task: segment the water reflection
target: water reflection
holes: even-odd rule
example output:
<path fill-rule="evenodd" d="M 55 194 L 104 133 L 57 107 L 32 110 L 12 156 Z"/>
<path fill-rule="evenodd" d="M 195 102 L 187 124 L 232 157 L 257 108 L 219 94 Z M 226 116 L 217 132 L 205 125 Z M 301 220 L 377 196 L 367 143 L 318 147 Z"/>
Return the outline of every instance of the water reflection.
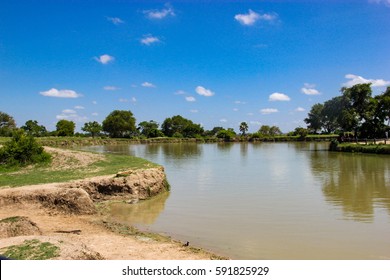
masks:
<path fill-rule="evenodd" d="M 375 208 L 386 208 L 390 215 L 390 187 L 388 183 L 388 175 L 387 171 L 390 167 L 390 163 L 386 157 L 373 155 L 362 155 L 331 153 L 318 151 L 314 151 L 310 153 L 311 159 L 311 166 L 314 174 L 322 183 L 322 190 L 325 197 L 326 201 L 342 209 L 345 217 L 351 219 L 358 221 L 372 222 L 374 220 Z"/>
<path fill-rule="evenodd" d="M 116 222 L 125 223 L 130 225 L 135 224 L 142 224 L 149 225 L 154 223 L 161 213 L 165 208 L 165 203 L 169 196 L 169 192 L 165 192 L 151 199 L 134 204 L 116 203 L 112 204 L 110 208 L 110 217 Z"/>

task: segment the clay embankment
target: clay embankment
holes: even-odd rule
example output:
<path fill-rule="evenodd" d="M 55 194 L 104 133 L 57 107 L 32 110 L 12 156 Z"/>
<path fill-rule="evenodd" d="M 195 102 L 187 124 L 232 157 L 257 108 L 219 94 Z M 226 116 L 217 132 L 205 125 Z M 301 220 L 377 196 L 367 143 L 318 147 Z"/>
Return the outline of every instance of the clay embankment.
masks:
<path fill-rule="evenodd" d="M 20 245 L 27 241 L 39 240 L 41 242 L 48 242 L 60 248 L 59 253 L 54 259 L 192 259 L 206 259 L 215 258 L 218 256 L 190 247 L 183 247 L 182 243 L 166 238 L 155 238 L 136 231 L 129 234 L 128 230 L 122 230 L 126 227 L 107 222 L 102 212 L 97 210 L 96 202 L 117 200 L 134 203 L 166 191 L 168 184 L 162 167 L 155 168 L 131 170 L 114 175 L 97 177 L 63 183 L 56 183 L 0 189 L 0 254 L 4 254 L 9 246 Z M 55 148 L 55 152 L 63 157 L 63 153 Z M 81 156 L 85 158 L 85 153 L 81 152 Z M 75 152 L 71 152 L 72 156 L 76 156 Z M 58 158 L 52 161 L 58 163 Z"/>

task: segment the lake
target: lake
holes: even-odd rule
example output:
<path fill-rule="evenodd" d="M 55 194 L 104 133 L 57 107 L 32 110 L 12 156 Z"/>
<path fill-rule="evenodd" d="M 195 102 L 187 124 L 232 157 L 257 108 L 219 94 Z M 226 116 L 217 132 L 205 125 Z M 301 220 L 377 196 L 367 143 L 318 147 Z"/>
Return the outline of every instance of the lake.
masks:
<path fill-rule="evenodd" d="M 383 155 L 355 154 L 327 152 L 328 143 L 221 143 L 215 144 L 172 143 L 168 144 L 140 144 L 87 147 L 91 151 L 126 154 L 144 158 L 164 166 L 172 191 L 136 205 L 114 204 L 111 209 L 111 220 L 131 224 L 143 229 L 166 234 L 183 241 L 235 259 L 390 259 L 390 157 Z"/>

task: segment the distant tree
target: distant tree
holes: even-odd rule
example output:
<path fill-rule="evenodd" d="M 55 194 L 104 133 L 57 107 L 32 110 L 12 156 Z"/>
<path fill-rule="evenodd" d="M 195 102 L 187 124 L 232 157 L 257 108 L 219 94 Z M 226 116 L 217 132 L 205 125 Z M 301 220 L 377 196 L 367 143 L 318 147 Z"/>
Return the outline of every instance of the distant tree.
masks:
<path fill-rule="evenodd" d="M 162 127 L 162 131 L 166 136 L 171 137 L 176 136 L 180 134 L 184 137 L 190 138 L 191 137 L 197 137 L 203 134 L 204 130 L 201 126 L 200 124 L 195 124 L 190 120 L 186 119 L 179 115 L 177 115 L 170 118 L 166 118 L 162 124 L 161 127 Z"/>
<path fill-rule="evenodd" d="M 281 135 L 282 133 L 279 127 L 275 126 L 272 126 L 271 128 L 270 126 L 269 133 L 272 137 L 273 136 L 277 135 Z"/>
<path fill-rule="evenodd" d="M 73 121 L 65 120 L 61 120 L 57 122 L 56 127 L 56 131 L 58 136 L 73 136 L 74 134 L 75 128 L 75 124 Z"/>
<path fill-rule="evenodd" d="M 26 133 L 32 136 L 37 137 L 45 136 L 47 134 L 47 130 L 44 125 L 39 125 L 37 121 L 35 120 L 30 120 L 26 121 L 25 125 L 21 127 Z"/>
<path fill-rule="evenodd" d="M 307 135 L 308 135 L 309 131 L 308 129 L 300 127 L 299 127 L 295 128 L 295 129 L 293 133 L 293 135 L 298 136 L 302 140 L 304 140 Z"/>
<path fill-rule="evenodd" d="M 248 124 L 245 122 L 241 122 L 240 126 L 239 127 L 240 133 L 241 131 L 242 136 L 244 136 L 248 130 Z"/>
<path fill-rule="evenodd" d="M 6 113 L 0 111 L 0 136 L 11 136 L 14 129 L 16 129 L 16 125 L 15 121 L 12 116 L 11 116 Z"/>
<path fill-rule="evenodd" d="M 150 121 L 144 121 L 138 124 L 138 130 L 140 131 L 141 135 L 143 135 L 148 138 L 162 137 L 164 135 L 160 129 L 159 131 L 159 124 L 156 122 L 152 120 Z"/>
<path fill-rule="evenodd" d="M 97 135 L 102 131 L 102 125 L 95 121 L 91 122 L 89 122 L 85 123 L 81 130 L 91 134 L 91 135 L 93 138 Z"/>
<path fill-rule="evenodd" d="M 135 125 L 136 121 L 131 111 L 119 110 L 115 110 L 109 114 L 105 119 L 102 124 L 103 131 L 107 132 L 111 137 L 115 138 L 130 137 L 136 133 L 136 127 Z"/>
<path fill-rule="evenodd" d="M 219 131 L 225 129 L 222 127 L 215 127 L 211 130 L 205 131 L 204 135 L 205 134 L 207 136 L 216 136 Z"/>
<path fill-rule="evenodd" d="M 271 127 L 267 125 L 262 125 L 258 131 L 259 134 L 263 136 L 270 136 L 270 129 Z"/>
<path fill-rule="evenodd" d="M 226 141 L 230 141 L 235 138 L 236 134 L 234 131 L 235 130 L 230 129 L 224 130 L 226 129 L 221 129 L 223 130 L 218 131 L 217 135 L 216 135 L 217 137 L 225 140 Z"/>
<path fill-rule="evenodd" d="M 322 113 L 324 106 L 323 104 L 318 103 L 313 105 L 309 113 L 308 112 L 308 117 L 304 119 L 305 123 L 308 125 L 308 129 L 313 133 L 317 133 L 317 132 L 321 131 L 321 130 L 323 126 L 323 117 Z"/>

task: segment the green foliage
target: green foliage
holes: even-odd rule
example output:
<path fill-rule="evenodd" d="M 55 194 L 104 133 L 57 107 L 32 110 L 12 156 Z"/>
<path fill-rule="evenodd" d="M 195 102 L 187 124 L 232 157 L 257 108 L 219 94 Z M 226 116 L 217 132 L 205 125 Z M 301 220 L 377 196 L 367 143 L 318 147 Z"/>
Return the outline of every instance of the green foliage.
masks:
<path fill-rule="evenodd" d="M 175 133 L 176 135 L 182 134 L 182 137 L 189 138 L 193 138 L 203 134 L 204 130 L 201 126 L 200 124 L 195 124 L 190 120 L 186 119 L 179 115 L 175 116 L 171 117 L 173 118 L 166 118 L 163 123 L 161 127 L 162 127 L 162 131 L 166 136 L 170 137 L 174 137 Z"/>
<path fill-rule="evenodd" d="M 135 125 L 136 121 L 131 111 L 121 110 L 115 110 L 109 114 L 105 119 L 102 124 L 103 131 L 107 132 L 111 138 L 120 138 L 129 137 L 133 136 L 136 132 L 136 127 Z"/>
<path fill-rule="evenodd" d="M 45 152 L 42 146 L 37 143 L 35 139 L 31 136 L 25 134 L 23 130 L 15 131 L 11 140 L 5 143 L 4 146 L 0 148 L 0 164 L 10 167 L 13 166 L 25 166 L 31 164 L 38 163 L 42 163 L 49 162 L 51 158 L 49 154 Z"/>
<path fill-rule="evenodd" d="M 248 130 L 248 124 L 245 122 L 241 122 L 240 127 L 239 125 L 239 129 L 242 134 L 242 136 L 244 136 Z"/>
<path fill-rule="evenodd" d="M 279 127 L 275 126 L 262 125 L 258 131 L 257 134 L 260 136 L 272 136 L 281 135 L 282 133 Z"/>
<path fill-rule="evenodd" d="M 6 113 L 0 111 L 0 136 L 4 136 L 8 137 L 12 135 L 13 130 L 16 128 L 16 124 L 15 121 L 12 116 L 11 116 Z"/>
<path fill-rule="evenodd" d="M 98 122 L 94 121 L 93 122 L 89 122 L 84 124 L 84 125 L 81 129 L 86 132 L 91 134 L 92 137 L 94 137 L 99 134 L 102 130 L 102 127 Z"/>
<path fill-rule="evenodd" d="M 337 145 L 338 146 L 332 150 L 337 151 L 356 153 L 365 153 L 384 154 L 390 154 L 390 145 L 384 145 L 380 144 L 378 145 L 374 144 L 364 145 L 352 143 L 345 143 L 341 144 Z"/>
<path fill-rule="evenodd" d="M 234 131 L 230 129 L 231 130 L 227 129 L 229 130 L 222 129 L 224 130 L 220 130 L 217 134 L 217 138 L 219 138 L 223 139 L 228 142 L 229 141 L 233 140 L 234 139 L 236 135 Z"/>
<path fill-rule="evenodd" d="M 144 121 L 140 123 L 139 122 L 138 129 L 142 135 L 148 138 L 164 137 L 163 136 L 165 135 L 158 129 L 159 125 L 158 123 L 152 120 L 150 121 Z"/>
<path fill-rule="evenodd" d="M 56 127 L 57 136 L 73 136 L 74 134 L 75 127 L 75 123 L 72 121 L 65 120 L 61 120 L 57 122 Z"/>
<path fill-rule="evenodd" d="M 42 242 L 36 239 L 30 240 L 25 240 L 23 244 L 11 246 L 6 248 L 5 252 L 3 254 L 7 257 L 11 259 L 18 260 L 45 260 L 53 258 L 59 256 L 60 248 L 48 242 Z"/>
<path fill-rule="evenodd" d="M 35 120 L 28 120 L 25 124 L 25 125 L 20 128 L 23 129 L 28 134 L 35 137 L 41 137 L 46 135 L 47 134 L 47 130 L 46 129 L 43 125 L 39 125 L 37 121 Z"/>

